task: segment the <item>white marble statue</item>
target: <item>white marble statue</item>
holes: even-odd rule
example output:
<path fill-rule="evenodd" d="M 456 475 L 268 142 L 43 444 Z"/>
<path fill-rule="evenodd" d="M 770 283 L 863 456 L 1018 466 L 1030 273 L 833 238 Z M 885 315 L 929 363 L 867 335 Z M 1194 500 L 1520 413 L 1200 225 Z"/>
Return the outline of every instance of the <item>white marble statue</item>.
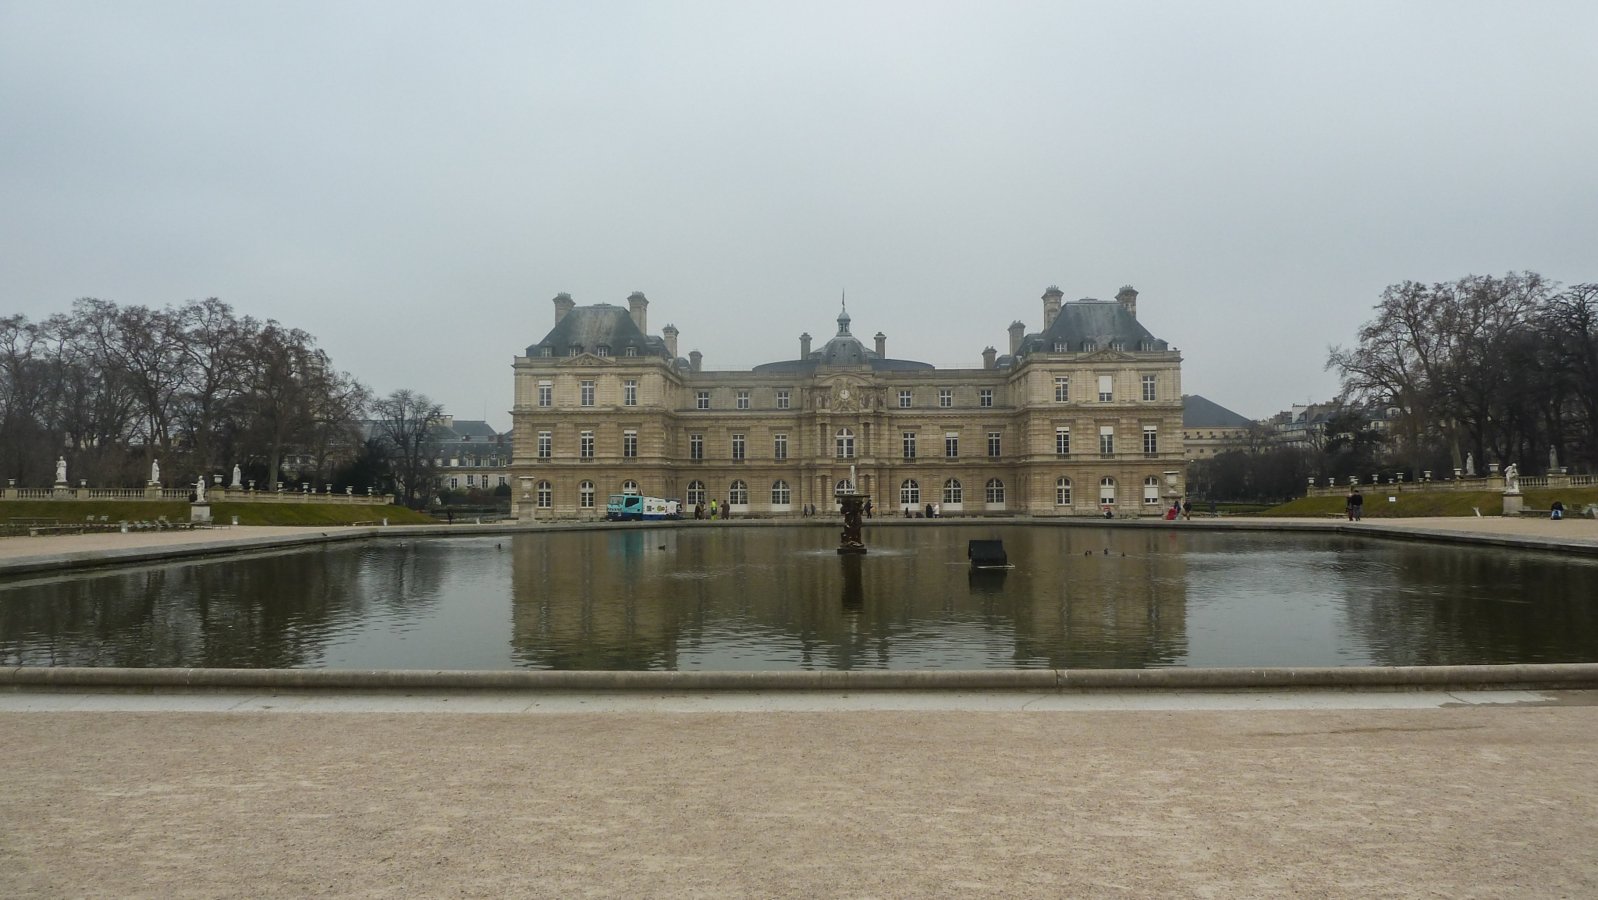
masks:
<path fill-rule="evenodd" d="M 1466 458 L 1464 471 L 1466 476 L 1475 477 L 1476 473 L 1474 463 L 1473 453 L 1468 453 Z"/>
<path fill-rule="evenodd" d="M 1558 467 L 1557 447 L 1550 446 L 1549 455 L 1549 473 L 1553 473 Z"/>
<path fill-rule="evenodd" d="M 206 503 L 205 486 L 205 479 L 202 474 L 196 482 L 195 491 L 195 503 Z"/>
<path fill-rule="evenodd" d="M 1505 493 L 1519 493 L 1519 483 L 1518 468 L 1514 463 L 1510 463 L 1503 469 L 1503 475 L 1505 482 Z"/>
<path fill-rule="evenodd" d="M 160 484 L 160 468 L 158 459 L 154 459 L 152 462 L 150 474 L 150 484 Z"/>
<path fill-rule="evenodd" d="M 232 473 L 232 481 L 230 487 L 233 489 L 243 489 L 241 466 L 236 464 L 233 468 Z"/>
<path fill-rule="evenodd" d="M 55 479 L 55 484 L 66 484 L 67 480 L 67 465 L 64 456 L 59 458 L 56 464 Z"/>

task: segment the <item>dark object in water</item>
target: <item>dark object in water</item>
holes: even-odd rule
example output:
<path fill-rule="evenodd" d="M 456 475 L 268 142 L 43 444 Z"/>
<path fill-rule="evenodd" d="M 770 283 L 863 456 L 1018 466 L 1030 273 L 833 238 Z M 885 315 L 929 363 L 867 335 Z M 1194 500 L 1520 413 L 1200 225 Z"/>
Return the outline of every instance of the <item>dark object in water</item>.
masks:
<path fill-rule="evenodd" d="M 969 540 L 968 545 L 968 557 L 973 568 L 993 568 L 1004 567 L 1008 565 L 1006 553 L 1001 540 Z"/>

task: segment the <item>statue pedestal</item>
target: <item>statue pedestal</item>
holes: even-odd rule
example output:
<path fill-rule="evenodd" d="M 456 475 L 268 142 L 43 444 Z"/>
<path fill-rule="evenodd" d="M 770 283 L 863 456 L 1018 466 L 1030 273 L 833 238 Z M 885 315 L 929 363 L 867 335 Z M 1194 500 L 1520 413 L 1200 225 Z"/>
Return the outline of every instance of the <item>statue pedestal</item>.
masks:
<path fill-rule="evenodd" d="M 72 499 L 76 496 L 74 490 L 67 484 L 58 482 L 52 486 L 52 493 L 53 499 Z"/>
<path fill-rule="evenodd" d="M 190 507 L 190 523 L 209 524 L 212 522 L 211 505 L 207 502 L 193 502 Z"/>
<path fill-rule="evenodd" d="M 1506 517 L 1518 517 L 1524 508 L 1524 495 L 1518 492 L 1511 493 L 1507 492 L 1503 494 L 1503 510 L 1502 515 Z"/>

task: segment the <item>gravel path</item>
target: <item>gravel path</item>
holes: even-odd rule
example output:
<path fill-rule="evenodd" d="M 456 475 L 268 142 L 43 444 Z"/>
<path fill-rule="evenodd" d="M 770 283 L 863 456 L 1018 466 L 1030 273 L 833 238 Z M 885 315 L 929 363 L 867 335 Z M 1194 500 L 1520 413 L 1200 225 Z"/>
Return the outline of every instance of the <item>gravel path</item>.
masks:
<path fill-rule="evenodd" d="M 1597 706 L 1521 706 L 1389 710 L 974 712 L 908 711 L 504 714 L 0 712 L 0 895 L 8 897 L 595 896 L 924 897 L 928 896 L 1471 897 L 1598 896 Z"/>

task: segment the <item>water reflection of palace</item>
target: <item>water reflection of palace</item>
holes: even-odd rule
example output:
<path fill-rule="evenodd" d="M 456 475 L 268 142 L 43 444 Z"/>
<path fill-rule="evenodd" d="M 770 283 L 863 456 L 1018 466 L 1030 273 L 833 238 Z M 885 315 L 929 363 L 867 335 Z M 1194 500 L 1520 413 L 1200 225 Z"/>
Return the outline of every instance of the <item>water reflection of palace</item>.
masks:
<path fill-rule="evenodd" d="M 867 526 L 867 541 L 873 551 L 862 559 L 836 556 L 836 529 L 692 528 L 518 536 L 512 546 L 514 658 L 523 665 L 558 669 L 811 668 L 1147 667 L 1178 663 L 1185 652 L 1185 563 L 1162 534 L 1091 529 L 1018 528 L 1001 530 L 1014 570 L 972 575 L 965 559 L 966 540 L 993 536 L 995 528 Z"/>

